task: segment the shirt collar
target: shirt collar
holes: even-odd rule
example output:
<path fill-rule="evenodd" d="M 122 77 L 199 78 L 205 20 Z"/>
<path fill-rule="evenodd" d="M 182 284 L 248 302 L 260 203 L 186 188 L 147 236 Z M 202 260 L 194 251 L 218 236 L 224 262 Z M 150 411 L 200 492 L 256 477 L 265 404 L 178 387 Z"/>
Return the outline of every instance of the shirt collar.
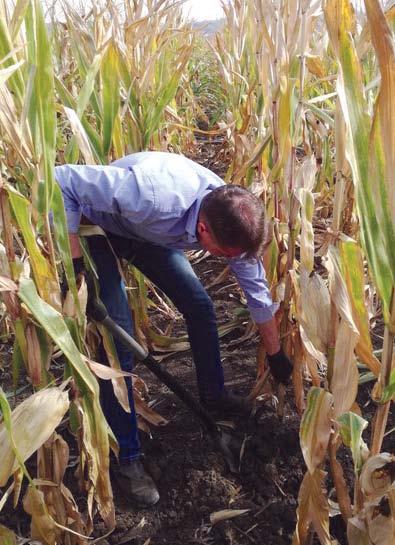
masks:
<path fill-rule="evenodd" d="M 186 239 L 188 243 L 197 243 L 198 241 L 196 234 L 197 230 L 197 225 L 202 201 L 206 195 L 210 193 L 211 190 L 205 190 L 202 194 L 198 196 L 193 204 L 190 208 L 188 212 L 188 216 L 185 229 L 186 229 Z"/>

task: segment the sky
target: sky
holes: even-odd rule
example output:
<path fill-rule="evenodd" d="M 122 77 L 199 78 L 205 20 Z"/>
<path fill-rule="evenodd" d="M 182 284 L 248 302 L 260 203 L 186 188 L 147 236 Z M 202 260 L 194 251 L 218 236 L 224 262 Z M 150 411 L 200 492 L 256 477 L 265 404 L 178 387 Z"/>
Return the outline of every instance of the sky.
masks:
<path fill-rule="evenodd" d="M 184 9 L 186 13 L 190 13 L 191 17 L 196 20 L 209 20 L 221 18 L 224 15 L 221 6 L 221 0 L 187 0 L 185 3 Z"/>

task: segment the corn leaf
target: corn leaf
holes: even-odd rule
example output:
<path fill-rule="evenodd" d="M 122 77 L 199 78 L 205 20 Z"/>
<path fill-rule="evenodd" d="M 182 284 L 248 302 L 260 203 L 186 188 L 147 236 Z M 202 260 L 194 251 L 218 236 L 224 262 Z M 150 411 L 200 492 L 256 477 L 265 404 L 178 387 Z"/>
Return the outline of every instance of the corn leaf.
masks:
<path fill-rule="evenodd" d="M 307 406 L 302 418 L 300 430 L 300 439 L 301 447 L 305 462 L 310 473 L 313 474 L 318 466 L 324 458 L 327 448 L 332 428 L 331 422 L 333 407 L 333 396 L 322 388 L 312 387 L 309 392 L 307 398 Z"/>
<path fill-rule="evenodd" d="M 106 157 L 109 153 L 111 146 L 115 121 L 120 106 L 119 95 L 119 86 L 118 51 L 114 44 L 110 43 L 103 57 L 101 64 L 102 91 L 103 119 L 103 153 Z"/>
<path fill-rule="evenodd" d="M 48 214 L 52 197 L 54 181 L 55 148 L 56 142 L 56 124 L 52 51 L 49 39 L 40 1 L 35 0 L 30 3 L 25 19 L 29 53 L 28 58 L 30 64 L 35 67 L 34 80 L 34 90 L 31 103 L 29 119 L 33 122 L 32 132 L 40 137 L 35 139 L 36 153 L 40 161 L 40 173 L 46 183 L 40 183 L 39 187 L 37 207 L 39 213 Z"/>
<path fill-rule="evenodd" d="M 297 523 L 295 533 L 292 541 L 292 545 L 306 545 L 308 542 L 310 526 L 312 525 L 319 538 L 321 545 L 332 545 L 329 532 L 329 505 L 323 491 L 323 483 L 326 473 L 321 470 L 317 469 L 312 473 L 306 472 L 299 491 L 297 515 Z"/>
<path fill-rule="evenodd" d="M 362 438 L 362 433 L 369 423 L 354 412 L 348 412 L 336 418 L 341 425 L 340 431 L 344 444 L 351 449 L 354 465 L 354 470 L 358 475 L 361 470 L 364 462 L 369 452 L 365 443 Z"/>
<path fill-rule="evenodd" d="M 340 64 L 340 76 L 338 80 L 338 93 L 345 121 L 351 137 L 347 140 L 347 150 L 356 190 L 358 213 L 361 224 L 362 242 L 375 283 L 382 299 L 385 323 L 389 322 L 389 312 L 392 290 L 395 283 L 395 243 L 394 226 L 391 222 L 391 203 L 393 199 L 393 190 L 390 190 L 391 178 L 386 179 L 384 166 L 383 145 L 380 139 L 380 133 L 376 129 L 374 121 L 372 136 L 370 136 L 370 120 L 364 95 L 361 70 L 352 37 L 353 17 L 350 3 L 346 0 L 327 0 L 325 7 L 325 16 L 331 42 Z M 386 88 L 383 93 L 387 100 L 394 102 L 388 94 L 389 81 L 393 68 L 389 66 L 390 72 L 384 76 Z M 384 31 L 382 39 L 387 43 L 389 53 L 392 46 L 388 45 L 389 33 Z M 378 2 L 372 10 L 380 10 Z M 389 107 L 382 105 L 383 111 Z M 387 123 L 393 123 L 393 118 Z M 391 176 L 395 175 L 393 170 Z"/>
<path fill-rule="evenodd" d="M 28 200 L 10 186 L 8 186 L 8 194 L 13 211 L 23 235 L 24 241 L 30 258 L 30 262 L 34 276 L 37 285 L 41 296 L 46 302 L 50 303 L 56 308 L 60 308 L 60 296 L 58 284 L 53 270 L 49 262 L 43 256 L 38 246 L 35 236 L 35 231 L 32 224 L 31 217 L 31 206 Z"/>
<path fill-rule="evenodd" d="M 380 363 L 373 354 L 373 349 L 370 336 L 368 315 L 365 302 L 364 287 L 365 282 L 364 278 L 363 259 L 361 251 L 357 244 L 351 240 L 342 239 L 339 243 L 339 248 L 342 272 L 346 285 L 352 308 L 353 319 L 359 333 L 359 338 L 356 347 L 356 353 L 363 363 L 365 363 L 373 373 L 377 376 L 380 370 Z"/>
<path fill-rule="evenodd" d="M 350 329 L 349 324 L 342 319 L 337 332 L 336 340 L 333 364 L 333 369 L 330 384 L 330 390 L 333 396 L 334 402 L 334 416 L 338 416 L 350 410 L 356 398 L 358 387 L 358 382 L 359 376 L 354 351 L 358 337 L 356 333 Z"/>
<path fill-rule="evenodd" d="M 0 389 L 0 400 L 4 418 L 4 422 L 0 424 L 0 454 L 2 462 L 0 469 L 0 486 L 4 486 L 9 478 L 19 467 L 20 461 L 24 462 L 48 439 L 59 424 L 67 411 L 69 406 L 68 393 L 58 388 L 48 388 L 35 393 L 17 406 L 12 413 L 7 409 L 4 393 Z"/>
<path fill-rule="evenodd" d="M 17 545 L 17 538 L 14 532 L 1 525 L 0 526 L 0 541 L 2 545 Z"/>

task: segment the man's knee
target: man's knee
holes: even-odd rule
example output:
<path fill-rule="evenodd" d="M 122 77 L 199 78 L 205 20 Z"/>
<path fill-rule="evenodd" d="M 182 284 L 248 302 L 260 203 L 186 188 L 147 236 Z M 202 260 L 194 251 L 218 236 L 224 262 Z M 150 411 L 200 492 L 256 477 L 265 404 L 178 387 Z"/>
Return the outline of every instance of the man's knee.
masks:
<path fill-rule="evenodd" d="M 215 317 L 215 311 L 212 299 L 209 296 L 202 286 L 202 290 L 196 290 L 193 295 L 186 300 L 183 306 L 184 308 L 180 309 L 185 319 L 192 318 L 196 319 L 197 318 L 207 319 L 210 317 Z"/>

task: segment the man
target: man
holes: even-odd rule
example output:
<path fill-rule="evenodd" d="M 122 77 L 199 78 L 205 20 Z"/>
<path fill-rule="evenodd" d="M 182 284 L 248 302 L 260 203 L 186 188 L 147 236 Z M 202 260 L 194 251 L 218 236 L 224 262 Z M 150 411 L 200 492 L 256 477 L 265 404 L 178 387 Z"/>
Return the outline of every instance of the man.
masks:
<path fill-rule="evenodd" d="M 67 217 L 72 256 L 76 274 L 83 271 L 82 255 L 77 232 L 81 221 L 101 226 L 108 236 L 88 236 L 89 249 L 97 269 L 101 298 L 110 316 L 133 336 L 132 318 L 114 254 L 131 262 L 169 297 L 185 318 L 196 370 L 200 399 L 210 411 L 232 412 L 246 409 L 243 400 L 225 390 L 214 306 L 182 250 L 202 248 L 213 255 L 226 258 L 246 296 L 251 315 L 256 323 L 265 346 L 272 375 L 278 381 L 287 382 L 292 371 L 292 365 L 281 349 L 274 314 L 277 307 L 272 301 L 261 261 L 257 259 L 264 237 L 264 217 L 262 203 L 248 191 L 238 186 L 227 185 L 211 171 L 180 155 L 160 152 L 142 152 L 127 156 L 107 166 L 64 165 L 56 168 L 56 178 L 62 190 Z M 127 414 L 116 400 L 110 381 L 101 381 L 101 396 L 103 411 L 120 445 L 120 466 L 118 470 L 118 482 L 129 497 L 141 505 L 152 505 L 158 501 L 159 495 L 153 481 L 145 472 L 140 460 L 140 448 L 131 385 L 128 384 L 131 412 Z M 132 371 L 132 356 L 120 343 L 115 342 L 121 366 L 125 370 Z"/>

